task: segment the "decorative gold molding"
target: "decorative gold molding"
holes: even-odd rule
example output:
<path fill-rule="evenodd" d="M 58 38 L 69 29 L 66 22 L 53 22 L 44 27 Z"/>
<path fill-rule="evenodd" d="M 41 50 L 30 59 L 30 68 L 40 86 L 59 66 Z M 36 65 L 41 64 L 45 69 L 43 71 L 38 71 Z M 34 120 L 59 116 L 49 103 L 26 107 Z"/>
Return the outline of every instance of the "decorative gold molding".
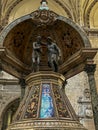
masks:
<path fill-rule="evenodd" d="M 28 130 L 26 129 L 33 130 L 31 129 L 36 130 L 41 130 L 39 129 L 46 130 L 47 129 L 58 130 L 58 128 L 61 130 L 86 130 L 80 123 L 72 121 L 56 120 L 55 121 L 51 120 L 44 120 L 46 121 L 38 120 L 33 121 L 31 120 L 25 120 L 22 122 L 20 121 L 16 123 L 11 124 L 7 130 L 18 130 L 16 129 L 23 130 Z"/>

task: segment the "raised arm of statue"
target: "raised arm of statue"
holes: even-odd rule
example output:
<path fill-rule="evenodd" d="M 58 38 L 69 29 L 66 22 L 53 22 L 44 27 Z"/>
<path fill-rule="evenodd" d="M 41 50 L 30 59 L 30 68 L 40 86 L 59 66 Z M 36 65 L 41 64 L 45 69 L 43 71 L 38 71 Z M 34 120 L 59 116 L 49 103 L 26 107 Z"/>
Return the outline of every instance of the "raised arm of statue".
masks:
<path fill-rule="evenodd" d="M 36 42 L 33 43 L 33 48 L 34 50 L 39 49 L 40 49 L 40 44 L 39 44 Z"/>

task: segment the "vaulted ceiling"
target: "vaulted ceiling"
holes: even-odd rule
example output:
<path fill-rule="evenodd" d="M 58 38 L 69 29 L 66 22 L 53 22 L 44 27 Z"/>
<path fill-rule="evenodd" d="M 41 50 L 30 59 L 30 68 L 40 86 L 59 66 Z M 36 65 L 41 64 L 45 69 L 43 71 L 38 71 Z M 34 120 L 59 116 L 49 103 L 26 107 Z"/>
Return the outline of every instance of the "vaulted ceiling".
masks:
<path fill-rule="evenodd" d="M 48 5 L 51 10 L 59 14 L 72 19 L 72 20 L 76 22 L 82 26 L 84 26 L 94 28 L 98 28 L 98 1 L 96 0 L 46 0 L 48 1 Z M 30 13 L 36 10 L 37 10 L 40 5 L 40 0 L 0 0 L 0 5 L 1 5 L 0 9 L 1 17 L 0 16 L 2 26 L 4 26 L 4 24 L 7 24 L 20 17 Z"/>

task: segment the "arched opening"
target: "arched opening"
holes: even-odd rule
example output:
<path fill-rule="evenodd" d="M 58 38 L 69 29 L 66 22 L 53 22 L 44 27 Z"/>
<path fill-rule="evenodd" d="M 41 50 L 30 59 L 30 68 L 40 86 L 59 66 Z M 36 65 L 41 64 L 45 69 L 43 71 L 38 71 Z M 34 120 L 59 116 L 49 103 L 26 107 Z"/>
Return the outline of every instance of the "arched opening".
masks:
<path fill-rule="evenodd" d="M 16 99 L 8 104 L 4 110 L 2 114 L 2 126 L 1 130 L 6 130 L 6 129 L 10 124 L 12 121 L 12 119 L 15 113 L 16 112 L 20 102 L 20 98 Z"/>
<path fill-rule="evenodd" d="M 4 41 L 3 46 L 13 54 L 11 55 L 13 55 L 23 62 L 25 64 L 30 66 L 31 65 L 32 57 L 32 44 L 35 40 L 36 42 L 36 38 L 39 34 L 42 38 L 42 40 L 45 44 L 46 42 L 46 38 L 49 36 L 57 43 L 61 50 L 62 54 L 62 62 L 64 63 L 65 59 L 66 60 L 82 48 L 85 47 L 85 46 L 81 37 L 77 31 L 69 25 L 63 21 L 62 21 L 58 19 L 51 25 L 43 25 L 39 26 L 34 23 L 32 19 L 29 19 L 22 22 L 17 25 L 9 32 Z M 43 55 L 46 55 L 46 52 L 43 51 Z"/>
<path fill-rule="evenodd" d="M 8 72 L 14 75 L 19 78 L 22 75 L 20 74 L 25 75 L 29 74 L 32 70 L 31 71 L 32 57 L 32 44 L 35 40 L 36 42 L 36 37 L 41 34 L 42 40 L 45 44 L 47 36 L 50 36 L 57 44 L 60 47 L 62 54 L 61 62 L 59 71 L 64 74 L 69 71 L 69 70 L 68 66 L 72 66 L 67 64 L 72 62 L 74 62 L 75 63 L 72 63 L 74 68 L 75 68 L 77 62 L 77 66 L 81 63 L 88 59 L 86 58 L 93 59 L 91 58 L 95 55 L 95 51 L 91 56 L 91 49 L 90 51 L 91 46 L 89 41 L 84 31 L 77 25 L 69 19 L 62 16 L 60 16 L 55 13 L 51 11 L 46 11 L 44 10 L 40 11 L 36 11 L 30 14 L 20 18 L 16 20 L 6 27 L 3 31 L 0 38 L 0 42 L 4 48 L 5 48 L 6 52 L 3 49 L 3 53 L 6 53 L 1 55 L 1 59 L 4 60 L 4 56 L 11 55 L 7 57 L 6 56 L 6 61 L 2 61 L 3 64 L 3 62 L 7 62 L 7 64 L 11 64 L 10 70 L 13 69 L 15 70 L 9 72 L 9 68 L 4 66 L 3 68 Z M 47 64 L 47 51 L 43 46 L 43 53 L 41 58 L 42 60 L 42 64 Z M 89 54 L 82 58 L 82 53 L 85 53 L 84 49 L 90 49 L 86 52 L 89 53 Z M 73 61 L 71 59 L 77 60 L 75 58 L 76 56 L 81 58 L 77 61 Z M 65 66 L 67 65 L 67 70 L 65 70 Z M 13 63 L 9 61 L 13 60 Z"/>

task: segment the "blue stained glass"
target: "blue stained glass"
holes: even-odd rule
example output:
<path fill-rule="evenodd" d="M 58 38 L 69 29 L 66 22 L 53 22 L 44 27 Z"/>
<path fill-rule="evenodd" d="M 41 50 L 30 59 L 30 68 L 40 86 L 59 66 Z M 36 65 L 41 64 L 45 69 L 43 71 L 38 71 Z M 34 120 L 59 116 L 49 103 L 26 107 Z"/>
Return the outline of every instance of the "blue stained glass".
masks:
<path fill-rule="evenodd" d="M 42 84 L 42 92 L 41 103 L 40 114 L 40 118 L 49 118 L 54 116 L 54 111 L 53 102 L 50 89 L 50 84 Z"/>

